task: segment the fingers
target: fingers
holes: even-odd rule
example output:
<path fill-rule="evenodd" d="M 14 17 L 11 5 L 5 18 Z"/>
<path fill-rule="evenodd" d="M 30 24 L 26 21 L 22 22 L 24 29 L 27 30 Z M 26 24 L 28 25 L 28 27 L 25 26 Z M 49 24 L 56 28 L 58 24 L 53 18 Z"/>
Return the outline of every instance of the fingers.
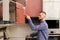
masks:
<path fill-rule="evenodd" d="M 30 16 L 28 14 L 24 13 L 24 16 Z"/>
<path fill-rule="evenodd" d="M 30 16 L 26 14 L 24 14 L 27 19 L 30 19 Z"/>

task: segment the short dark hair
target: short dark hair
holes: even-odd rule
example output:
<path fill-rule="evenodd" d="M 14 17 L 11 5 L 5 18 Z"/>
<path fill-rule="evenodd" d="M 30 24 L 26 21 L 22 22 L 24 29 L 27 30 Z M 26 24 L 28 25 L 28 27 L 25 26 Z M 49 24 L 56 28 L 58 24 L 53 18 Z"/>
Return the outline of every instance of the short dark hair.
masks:
<path fill-rule="evenodd" d="M 44 13 L 46 16 L 46 12 L 42 11 L 39 13 Z"/>

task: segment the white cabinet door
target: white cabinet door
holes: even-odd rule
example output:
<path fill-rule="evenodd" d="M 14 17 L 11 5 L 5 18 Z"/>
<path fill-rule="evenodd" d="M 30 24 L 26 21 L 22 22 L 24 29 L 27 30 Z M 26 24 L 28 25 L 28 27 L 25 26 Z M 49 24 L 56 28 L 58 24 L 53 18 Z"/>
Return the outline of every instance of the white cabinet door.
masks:
<path fill-rule="evenodd" d="M 3 2 L 3 21 L 9 21 L 9 0 L 2 0 Z"/>
<path fill-rule="evenodd" d="M 2 37 L 0 40 L 4 40 Z"/>
<path fill-rule="evenodd" d="M 60 1 L 60 0 L 42 0 L 45 1 L 50 1 L 48 2 L 57 1 L 55 2 L 59 1 Z"/>
<path fill-rule="evenodd" d="M 3 34 L 3 32 L 0 32 L 0 37 L 4 35 Z M 0 40 L 3 40 L 3 36 L 2 38 L 0 38 Z"/>
<path fill-rule="evenodd" d="M 47 14 L 47 19 L 50 19 L 48 20 L 53 19 L 59 19 L 59 15 L 60 5 L 60 1 L 44 1 L 43 4 L 43 9 Z"/>

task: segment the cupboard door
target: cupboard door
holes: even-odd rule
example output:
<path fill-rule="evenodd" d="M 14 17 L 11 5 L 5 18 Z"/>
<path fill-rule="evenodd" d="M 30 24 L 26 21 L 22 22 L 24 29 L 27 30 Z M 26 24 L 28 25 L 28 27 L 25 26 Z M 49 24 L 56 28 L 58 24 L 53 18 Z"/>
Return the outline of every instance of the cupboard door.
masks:
<path fill-rule="evenodd" d="M 23 6 L 22 4 L 16 2 L 16 23 L 19 24 L 24 24 L 25 23 L 25 19 Z"/>
<path fill-rule="evenodd" d="M 42 0 L 26 0 L 26 14 L 27 14 L 32 17 L 36 17 L 40 14 L 38 13 L 41 12 L 42 10 Z"/>
<path fill-rule="evenodd" d="M 47 1 L 43 1 L 43 9 L 47 14 L 47 18 L 45 19 L 51 20 L 55 20 L 59 19 L 60 7 L 60 1 L 56 0 L 51 0 Z"/>

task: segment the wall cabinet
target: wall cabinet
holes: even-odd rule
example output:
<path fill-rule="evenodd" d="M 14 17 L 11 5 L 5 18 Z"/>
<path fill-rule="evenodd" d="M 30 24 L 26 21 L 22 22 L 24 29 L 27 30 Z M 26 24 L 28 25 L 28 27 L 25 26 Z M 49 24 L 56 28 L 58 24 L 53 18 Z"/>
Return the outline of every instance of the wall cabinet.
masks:
<path fill-rule="evenodd" d="M 45 0 L 47 1 L 43 1 L 43 9 L 47 14 L 47 19 L 50 19 L 48 20 L 53 19 L 51 20 L 55 19 L 59 19 L 60 7 L 60 1 L 58 0 Z"/>
<path fill-rule="evenodd" d="M 42 4 L 42 0 L 27 0 L 26 3 L 26 14 L 27 14 L 32 17 L 36 17 L 40 14 L 38 13 L 42 11 L 42 6 L 43 8 Z"/>

